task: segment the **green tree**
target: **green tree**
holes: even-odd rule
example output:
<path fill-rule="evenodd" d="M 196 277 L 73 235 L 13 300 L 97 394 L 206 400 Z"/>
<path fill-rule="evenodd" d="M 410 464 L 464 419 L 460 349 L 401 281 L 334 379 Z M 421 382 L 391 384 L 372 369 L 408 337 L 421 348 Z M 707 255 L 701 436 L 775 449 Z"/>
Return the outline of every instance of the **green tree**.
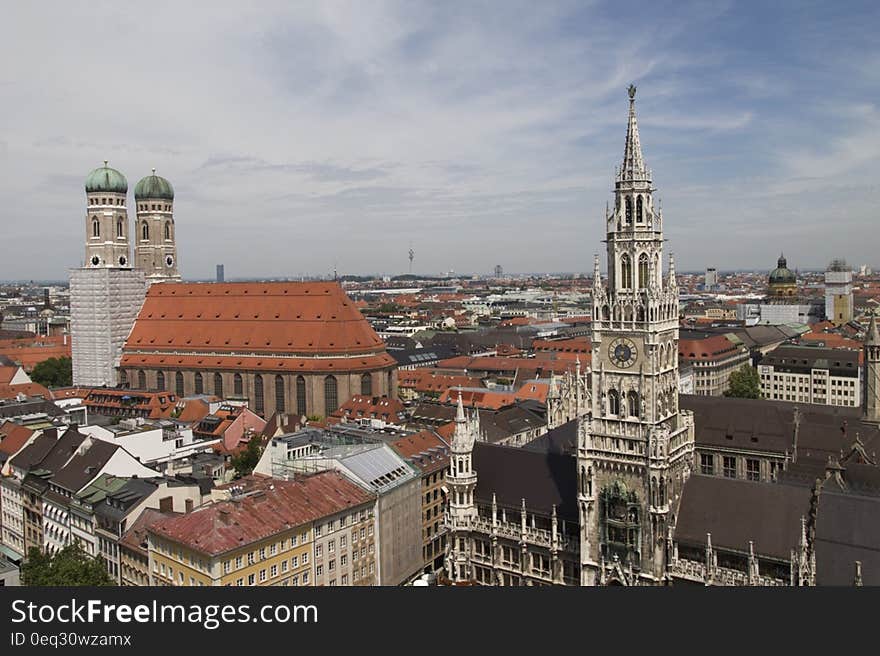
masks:
<path fill-rule="evenodd" d="M 21 565 L 21 579 L 23 585 L 32 586 L 111 586 L 115 584 L 108 574 L 103 560 L 89 556 L 77 542 L 65 547 L 54 555 L 46 555 L 36 548 L 30 548 L 26 561 Z"/>
<path fill-rule="evenodd" d="M 70 357 L 52 357 L 37 364 L 32 371 L 30 376 L 33 381 L 47 387 L 64 387 L 72 385 L 72 361 Z"/>
<path fill-rule="evenodd" d="M 725 396 L 740 398 L 749 398 L 756 399 L 761 398 L 760 381 L 757 369 L 748 364 L 744 364 L 738 369 L 731 373 L 729 380 L 729 388 L 724 392 Z"/>
<path fill-rule="evenodd" d="M 258 463 L 262 453 L 261 442 L 261 438 L 258 433 L 254 433 L 249 440 L 245 449 L 240 453 L 231 459 L 231 463 L 236 473 L 235 477 L 238 478 L 251 474 Z"/>

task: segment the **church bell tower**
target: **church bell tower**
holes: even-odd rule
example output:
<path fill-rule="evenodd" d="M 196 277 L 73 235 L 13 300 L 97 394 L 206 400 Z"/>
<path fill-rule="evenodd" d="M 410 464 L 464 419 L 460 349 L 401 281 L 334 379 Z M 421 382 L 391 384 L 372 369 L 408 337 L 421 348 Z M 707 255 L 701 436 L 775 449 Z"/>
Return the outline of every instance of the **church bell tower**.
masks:
<path fill-rule="evenodd" d="M 603 283 L 598 254 L 594 263 L 592 340 L 592 384 L 591 413 L 580 421 L 578 441 L 579 507 L 581 526 L 582 584 L 657 584 L 666 581 L 666 540 L 675 502 L 693 458 L 693 425 L 690 417 L 678 412 L 678 292 L 672 255 L 667 276 L 663 277 L 663 214 L 655 199 L 651 173 L 643 159 L 635 108 L 636 87 L 630 85 L 628 123 L 622 166 L 616 171 L 613 209 L 605 209 L 605 233 L 607 274 Z"/>

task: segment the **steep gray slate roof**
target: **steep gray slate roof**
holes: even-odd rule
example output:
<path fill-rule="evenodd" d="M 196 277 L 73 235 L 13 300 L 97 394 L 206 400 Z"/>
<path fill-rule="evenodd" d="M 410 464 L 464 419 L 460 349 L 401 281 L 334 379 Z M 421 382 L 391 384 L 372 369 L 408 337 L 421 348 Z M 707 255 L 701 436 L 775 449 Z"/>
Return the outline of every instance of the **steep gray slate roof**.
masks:
<path fill-rule="evenodd" d="M 880 586 L 880 497 L 870 497 L 826 491 L 824 487 L 819 496 L 815 540 L 817 585 L 853 585 L 855 573 L 855 561 L 862 562 L 862 579 L 864 585 Z"/>
<path fill-rule="evenodd" d="M 523 497 L 529 510 L 550 515 L 555 504 L 560 519 L 577 521 L 578 516 L 576 504 L 577 492 L 577 475 L 576 458 L 569 455 L 524 450 L 520 448 L 495 445 L 477 441 L 473 453 L 473 465 L 477 473 L 476 499 L 483 504 L 490 504 L 494 493 L 499 504 L 511 508 L 521 508 Z"/>
<path fill-rule="evenodd" d="M 749 549 L 749 541 L 753 541 L 756 554 L 789 561 L 791 550 L 799 545 L 801 529 L 801 516 L 806 517 L 809 511 L 811 492 L 809 487 L 754 482 L 693 474 L 684 485 L 673 539 L 682 544 L 701 547 L 706 546 L 706 534 L 711 533 L 712 546 L 747 554 Z"/>

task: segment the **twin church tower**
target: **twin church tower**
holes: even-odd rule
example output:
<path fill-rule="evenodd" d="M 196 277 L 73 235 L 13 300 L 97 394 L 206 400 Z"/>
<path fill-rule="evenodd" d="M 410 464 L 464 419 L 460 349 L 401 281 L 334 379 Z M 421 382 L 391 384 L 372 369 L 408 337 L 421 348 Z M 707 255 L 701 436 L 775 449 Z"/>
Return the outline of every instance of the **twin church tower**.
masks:
<path fill-rule="evenodd" d="M 128 216 L 128 183 L 124 175 L 104 161 L 104 165 L 91 172 L 85 182 L 87 206 L 85 217 L 85 258 L 82 266 L 71 271 L 70 284 L 71 306 L 71 341 L 74 385 L 114 387 L 117 383 L 117 368 L 123 346 L 145 297 L 147 287 L 154 283 L 179 280 L 173 215 L 174 191 L 169 181 L 153 173 L 138 182 L 134 189 L 135 219 L 131 225 Z"/>
<path fill-rule="evenodd" d="M 122 173 L 108 166 L 106 159 L 103 166 L 92 171 L 86 179 L 85 188 L 87 198 L 85 267 L 135 268 L 143 271 L 148 282 L 180 279 L 177 264 L 173 213 L 174 191 L 170 181 L 153 173 L 139 181 L 134 190 L 136 217 L 134 224 L 134 261 L 131 260 L 131 232 L 128 219 L 127 204 L 128 182 Z"/>

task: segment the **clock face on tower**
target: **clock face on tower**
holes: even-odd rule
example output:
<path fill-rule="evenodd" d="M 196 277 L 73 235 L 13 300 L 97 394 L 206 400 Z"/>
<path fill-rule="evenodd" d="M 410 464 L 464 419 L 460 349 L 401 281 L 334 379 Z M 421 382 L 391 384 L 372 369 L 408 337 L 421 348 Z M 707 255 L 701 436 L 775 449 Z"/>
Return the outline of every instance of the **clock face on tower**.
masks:
<path fill-rule="evenodd" d="M 637 356 L 637 349 L 635 344 L 630 340 L 626 338 L 617 338 L 610 343 L 609 350 L 609 357 L 614 365 L 621 368 L 629 368 L 636 362 Z"/>

